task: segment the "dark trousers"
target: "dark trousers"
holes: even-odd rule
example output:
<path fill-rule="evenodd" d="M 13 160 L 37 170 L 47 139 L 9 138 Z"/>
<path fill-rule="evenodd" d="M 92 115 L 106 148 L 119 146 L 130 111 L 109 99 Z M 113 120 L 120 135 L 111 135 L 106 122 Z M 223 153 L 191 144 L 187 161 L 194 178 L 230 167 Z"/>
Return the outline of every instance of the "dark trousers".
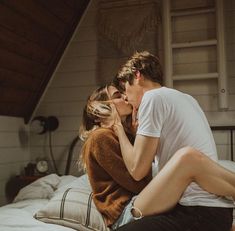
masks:
<path fill-rule="evenodd" d="M 166 213 L 158 215 L 148 216 L 123 226 L 118 229 L 118 231 L 231 231 L 233 217 L 232 214 L 234 209 L 230 208 L 207 207 L 201 206 L 182 206 L 178 204 L 175 208 Z"/>

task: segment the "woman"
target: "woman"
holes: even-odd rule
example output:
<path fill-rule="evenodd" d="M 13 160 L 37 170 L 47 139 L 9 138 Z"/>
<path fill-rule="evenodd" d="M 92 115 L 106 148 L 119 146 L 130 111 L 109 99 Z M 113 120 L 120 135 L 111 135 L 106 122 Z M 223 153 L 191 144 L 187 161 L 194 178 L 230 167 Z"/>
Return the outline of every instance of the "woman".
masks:
<path fill-rule="evenodd" d="M 131 124 L 131 118 L 132 109 L 125 99 L 125 97 L 114 86 L 106 86 L 98 89 L 90 96 L 84 109 L 83 120 L 83 124 L 81 128 L 80 135 L 85 141 L 82 152 L 82 156 L 94 194 L 94 202 L 104 218 L 107 225 L 115 229 L 135 219 L 139 219 L 145 216 L 162 213 L 174 207 L 189 184 L 194 181 L 207 191 L 211 193 L 223 196 L 231 196 L 235 199 L 235 174 L 226 170 L 193 148 L 188 147 L 178 150 L 161 171 L 150 181 L 151 177 L 151 173 L 146 177 L 140 181 L 133 180 L 125 166 L 121 154 L 120 148 L 117 137 L 112 129 L 115 119 L 116 112 L 118 113 L 123 123 L 128 136 L 132 139 L 133 130 Z"/>

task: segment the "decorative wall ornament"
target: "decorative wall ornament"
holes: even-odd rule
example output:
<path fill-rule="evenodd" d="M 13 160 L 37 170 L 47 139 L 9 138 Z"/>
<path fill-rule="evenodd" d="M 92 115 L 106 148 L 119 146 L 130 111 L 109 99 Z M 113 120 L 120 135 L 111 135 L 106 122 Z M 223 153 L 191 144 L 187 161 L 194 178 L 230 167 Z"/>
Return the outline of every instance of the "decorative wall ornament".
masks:
<path fill-rule="evenodd" d="M 129 54 L 135 50 L 138 45 L 143 39 L 146 33 L 149 31 L 156 29 L 160 21 L 160 6 L 159 1 L 155 0 L 99 0 L 98 21 L 98 27 L 99 35 L 106 39 L 110 40 L 114 46 L 125 54 Z"/>

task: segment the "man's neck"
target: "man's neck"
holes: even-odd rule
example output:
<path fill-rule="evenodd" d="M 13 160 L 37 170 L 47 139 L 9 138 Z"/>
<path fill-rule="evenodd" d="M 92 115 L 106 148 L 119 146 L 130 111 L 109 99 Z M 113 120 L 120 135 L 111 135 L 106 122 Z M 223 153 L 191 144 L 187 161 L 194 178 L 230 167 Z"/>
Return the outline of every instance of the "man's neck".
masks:
<path fill-rule="evenodd" d="M 162 87 L 159 83 L 153 82 L 148 80 L 144 82 L 143 91 L 145 93 L 147 91 L 160 88 Z"/>

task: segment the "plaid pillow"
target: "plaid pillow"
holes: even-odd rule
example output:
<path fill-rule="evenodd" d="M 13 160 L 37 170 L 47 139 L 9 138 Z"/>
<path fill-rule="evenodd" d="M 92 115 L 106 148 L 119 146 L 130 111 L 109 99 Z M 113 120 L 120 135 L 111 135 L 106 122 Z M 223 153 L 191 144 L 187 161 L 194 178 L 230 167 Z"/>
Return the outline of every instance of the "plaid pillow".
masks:
<path fill-rule="evenodd" d="M 60 192 L 55 195 L 48 203 L 46 207 L 37 212 L 34 217 L 39 220 L 47 223 L 51 223 L 65 226 L 76 230 L 85 231 L 91 230 L 100 231 L 105 231 L 110 230 L 106 226 L 102 216 L 97 209 L 92 199 L 92 193 L 89 189 L 69 188 L 66 191 Z"/>

